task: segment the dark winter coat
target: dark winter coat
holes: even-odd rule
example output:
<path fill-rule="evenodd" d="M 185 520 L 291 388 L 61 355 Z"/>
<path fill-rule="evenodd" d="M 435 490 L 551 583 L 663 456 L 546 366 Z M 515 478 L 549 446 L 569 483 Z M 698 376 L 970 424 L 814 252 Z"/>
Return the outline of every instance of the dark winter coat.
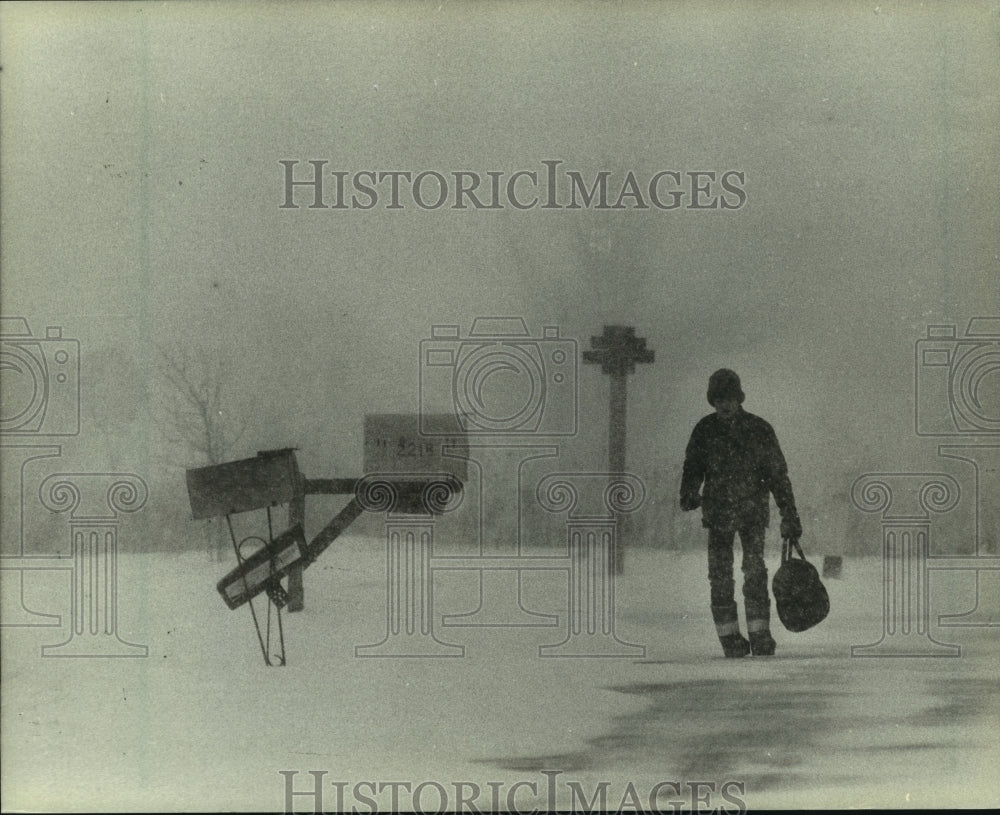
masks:
<path fill-rule="evenodd" d="M 700 499 L 703 526 L 731 529 L 768 525 L 771 493 L 783 518 L 798 518 L 785 460 L 774 431 L 768 422 L 740 408 L 734 417 L 728 420 L 715 413 L 706 416 L 696 424 L 686 449 L 681 488 L 681 505 L 687 509 L 699 506 L 699 490 L 703 488 Z"/>

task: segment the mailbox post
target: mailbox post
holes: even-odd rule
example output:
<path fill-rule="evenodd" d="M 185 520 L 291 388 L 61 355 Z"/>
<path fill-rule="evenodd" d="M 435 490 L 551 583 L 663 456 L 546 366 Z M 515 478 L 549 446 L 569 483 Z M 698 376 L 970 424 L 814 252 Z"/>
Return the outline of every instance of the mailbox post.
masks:
<path fill-rule="evenodd" d="M 305 600 L 304 593 L 303 566 L 299 564 L 291 568 L 288 575 L 288 602 L 287 609 L 290 613 L 304 610 Z M 305 480 L 300 473 L 296 471 L 295 493 L 288 506 L 288 521 L 289 527 L 305 524 Z"/>

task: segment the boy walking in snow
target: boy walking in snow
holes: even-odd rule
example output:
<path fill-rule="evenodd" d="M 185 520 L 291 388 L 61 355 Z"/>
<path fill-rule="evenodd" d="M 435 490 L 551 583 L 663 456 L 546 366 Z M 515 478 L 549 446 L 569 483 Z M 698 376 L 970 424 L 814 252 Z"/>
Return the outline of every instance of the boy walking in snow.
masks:
<path fill-rule="evenodd" d="M 709 530 L 708 555 L 712 616 L 726 657 L 772 656 L 776 646 L 769 629 L 770 607 L 766 568 L 763 557 L 765 530 L 769 521 L 770 495 L 774 495 L 781 517 L 782 538 L 800 538 L 802 531 L 784 458 L 772 426 L 764 420 L 741 409 L 745 398 L 738 375 L 729 369 L 719 369 L 710 376 L 707 397 L 715 412 L 702 418 L 694 428 L 686 449 L 679 503 L 685 512 L 702 507 L 702 524 Z M 743 591 L 749 641 L 740 633 L 733 575 L 733 542 L 738 531 L 742 548 Z"/>

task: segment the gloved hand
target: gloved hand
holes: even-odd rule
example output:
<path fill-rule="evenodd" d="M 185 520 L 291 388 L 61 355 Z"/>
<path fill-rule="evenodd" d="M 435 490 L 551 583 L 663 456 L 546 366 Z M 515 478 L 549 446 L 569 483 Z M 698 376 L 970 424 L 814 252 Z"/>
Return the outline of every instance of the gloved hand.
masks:
<path fill-rule="evenodd" d="M 701 496 L 697 493 L 693 493 L 691 494 L 681 495 L 680 504 L 682 511 L 691 511 L 697 509 L 701 504 Z"/>
<path fill-rule="evenodd" d="M 797 539 L 801 537 L 802 533 L 801 521 L 796 513 L 791 513 L 782 518 L 781 525 L 781 537 L 784 539 Z"/>

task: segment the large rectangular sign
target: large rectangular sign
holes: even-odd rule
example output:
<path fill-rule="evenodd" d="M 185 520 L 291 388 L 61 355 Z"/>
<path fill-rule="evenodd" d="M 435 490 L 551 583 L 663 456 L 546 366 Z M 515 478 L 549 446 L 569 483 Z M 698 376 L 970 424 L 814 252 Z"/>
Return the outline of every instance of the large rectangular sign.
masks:
<path fill-rule="evenodd" d="M 366 414 L 365 419 L 364 448 L 364 473 L 450 473 L 465 482 L 467 473 L 468 438 L 461 430 L 455 415 L 445 413 L 424 415 L 414 414 Z M 421 433 L 421 426 L 434 430 L 434 436 Z"/>

